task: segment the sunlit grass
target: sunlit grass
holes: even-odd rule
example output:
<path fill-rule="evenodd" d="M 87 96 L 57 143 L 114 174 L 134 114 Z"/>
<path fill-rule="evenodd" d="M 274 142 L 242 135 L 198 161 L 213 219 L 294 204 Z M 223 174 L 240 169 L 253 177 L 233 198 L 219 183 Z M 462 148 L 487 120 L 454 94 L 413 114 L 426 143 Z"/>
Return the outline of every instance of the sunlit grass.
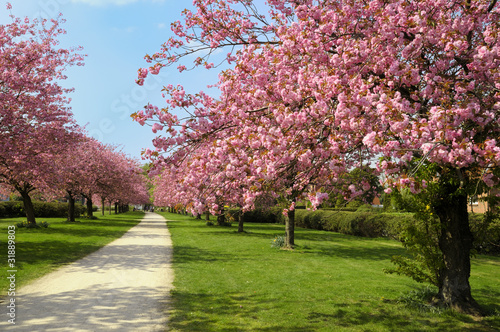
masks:
<path fill-rule="evenodd" d="M 46 221 L 51 225 L 47 228 L 31 229 L 22 228 L 16 229 L 15 238 L 15 254 L 16 288 L 44 275 L 63 265 L 81 258 L 97 250 L 122 235 L 141 220 L 144 214 L 140 212 L 129 212 L 124 214 L 99 216 L 97 220 L 78 219 L 77 223 L 66 223 L 63 218 L 38 218 L 37 222 Z M 8 226 L 13 225 L 27 218 L 9 218 L 0 220 L 0 257 L 5 257 L 0 263 L 1 276 L 0 281 L 1 296 L 5 296 L 8 286 L 7 271 L 12 269 L 7 265 L 8 247 L 7 248 Z"/>
<path fill-rule="evenodd" d="M 405 277 L 385 274 L 382 269 L 392 267 L 390 256 L 404 253 L 401 246 L 397 241 L 353 237 L 330 232 L 296 229 L 297 248 L 291 252 L 270 247 L 275 235 L 284 234 L 284 226 L 268 224 L 245 224 L 246 233 L 236 233 L 236 227 L 209 227 L 202 221 L 179 215 L 165 213 L 174 245 L 175 289 L 172 293 L 172 310 L 169 326 L 172 331 L 443 331 L 456 330 L 497 331 L 500 327 L 500 282 L 500 258 L 488 256 L 479 256 L 473 260 L 473 272 L 470 279 L 476 299 L 489 310 L 498 314 L 479 320 L 445 311 L 440 313 L 427 310 L 411 309 L 402 302 L 412 291 L 420 292 L 426 287 Z"/>

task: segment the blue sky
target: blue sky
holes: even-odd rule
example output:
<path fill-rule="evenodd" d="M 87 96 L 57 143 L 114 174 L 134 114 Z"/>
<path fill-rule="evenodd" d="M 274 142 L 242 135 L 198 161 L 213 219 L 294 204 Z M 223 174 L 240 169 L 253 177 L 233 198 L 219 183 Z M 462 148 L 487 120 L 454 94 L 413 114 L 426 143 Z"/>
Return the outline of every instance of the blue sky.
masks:
<path fill-rule="evenodd" d="M 63 26 L 68 33 L 60 39 L 62 47 L 83 46 L 83 53 L 88 54 L 83 67 L 74 67 L 67 70 L 68 79 L 62 85 L 75 88 L 75 92 L 69 94 L 72 99 L 71 105 L 75 118 L 80 125 L 86 125 L 90 135 L 105 143 L 117 144 L 131 157 L 140 158 L 140 153 L 143 148 L 152 147 L 151 141 L 154 136 L 149 127 L 143 127 L 131 120 L 130 114 L 140 109 L 149 102 L 160 106 L 164 105 L 161 96 L 161 87 L 168 84 L 182 84 L 189 93 L 205 90 L 207 85 L 215 83 L 217 79 L 217 70 L 199 70 L 180 74 L 174 69 L 169 69 L 147 80 L 143 87 L 136 85 L 137 69 L 147 65 L 143 58 L 145 54 L 157 52 L 162 44 L 171 36 L 170 23 L 181 18 L 181 13 L 184 8 L 191 6 L 191 1 L 172 0 L 11 0 L 12 13 L 16 16 L 33 18 L 39 16 L 52 18 L 62 13 L 66 22 Z M 8 23 L 10 19 L 3 0 L 0 10 L 0 24 Z"/>

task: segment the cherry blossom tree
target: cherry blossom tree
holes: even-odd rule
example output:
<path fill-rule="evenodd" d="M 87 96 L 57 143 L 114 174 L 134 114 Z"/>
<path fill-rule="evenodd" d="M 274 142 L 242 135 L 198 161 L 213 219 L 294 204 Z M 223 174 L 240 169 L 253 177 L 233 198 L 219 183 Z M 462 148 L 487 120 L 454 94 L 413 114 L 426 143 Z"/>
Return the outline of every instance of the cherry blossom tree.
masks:
<path fill-rule="evenodd" d="M 114 167 L 106 173 L 107 186 L 101 186 L 101 188 L 96 194 L 100 197 L 102 201 L 107 200 L 111 203 L 115 203 L 115 212 L 117 212 L 119 206 L 127 206 L 130 204 L 145 204 L 149 203 L 149 196 L 147 186 L 147 180 L 143 173 L 142 169 L 137 161 L 128 157 L 120 151 L 114 151 L 114 154 L 109 157 L 113 160 L 109 163 Z"/>
<path fill-rule="evenodd" d="M 440 302 L 466 313 L 480 313 L 480 307 L 472 297 L 469 281 L 472 240 L 467 213 L 467 198 L 499 185 L 500 154 L 499 129 L 500 101 L 500 6 L 496 0 L 381 1 L 375 0 L 368 3 L 348 1 L 302 1 L 268 0 L 268 14 L 260 14 L 252 1 L 194 0 L 195 11 L 186 10 L 184 22 L 173 22 L 172 29 L 175 35 L 164 44 L 160 52 L 145 57 L 152 66 L 139 70 L 138 85 L 148 76 L 177 63 L 180 72 L 197 66 L 216 67 L 209 60 L 216 52 L 227 47 L 230 51 L 224 59 L 235 67 L 221 72 L 218 87 L 221 96 L 216 100 L 203 93 L 187 94 L 183 87 L 170 85 L 163 87 L 168 106 L 160 108 L 149 105 L 134 116 L 139 123 L 151 122 L 153 130 L 168 134 L 154 139 L 155 151 L 145 151 L 158 165 L 176 163 L 191 154 L 200 142 L 210 142 L 212 149 L 198 155 L 206 164 L 223 155 L 233 159 L 224 169 L 232 172 L 241 168 L 239 182 L 247 193 L 256 193 L 263 187 L 276 191 L 284 190 L 292 211 L 295 200 L 308 192 L 312 202 L 318 204 L 326 195 L 317 189 L 330 186 L 351 198 L 374 188 L 365 180 L 349 183 L 347 173 L 354 168 L 364 168 L 375 162 L 378 167 L 372 172 L 384 174 L 386 190 L 406 187 L 416 194 L 424 194 L 441 225 L 438 243 L 443 258 L 438 280 Z M 181 121 L 171 111 L 180 108 L 191 114 Z M 187 62 L 193 53 L 201 54 L 191 66 Z M 239 157 L 237 149 L 246 150 L 244 159 Z"/>
<path fill-rule="evenodd" d="M 96 140 L 81 133 L 76 144 L 67 147 L 64 152 L 53 158 L 53 163 L 60 166 L 55 169 L 58 181 L 54 186 L 60 190 L 60 195 L 67 195 L 69 202 L 68 221 L 74 221 L 74 202 L 76 197 L 82 195 L 87 199 L 87 213 L 89 217 L 93 217 L 93 203 L 95 199 L 112 203 L 119 202 L 123 204 L 142 204 L 149 201 L 145 178 L 138 162 L 128 157 L 114 146 L 104 144 Z"/>
<path fill-rule="evenodd" d="M 0 91 L 0 181 L 19 193 L 23 198 L 28 222 L 35 223 L 35 218 L 30 193 L 34 190 L 44 191 L 50 187 L 54 165 L 50 160 L 64 148 L 66 133 L 77 130 L 68 106 L 69 100 L 65 95 L 72 90 L 63 88 L 57 83 L 66 78 L 63 71 L 69 66 L 82 64 L 83 56 L 76 53 L 81 49 L 62 49 L 57 47 L 59 35 L 66 33 L 59 25 L 64 21 L 60 18 L 51 21 L 22 19 L 11 15 L 12 23 L 0 26 Z M 7 9 L 11 10 L 11 5 L 7 4 Z"/>

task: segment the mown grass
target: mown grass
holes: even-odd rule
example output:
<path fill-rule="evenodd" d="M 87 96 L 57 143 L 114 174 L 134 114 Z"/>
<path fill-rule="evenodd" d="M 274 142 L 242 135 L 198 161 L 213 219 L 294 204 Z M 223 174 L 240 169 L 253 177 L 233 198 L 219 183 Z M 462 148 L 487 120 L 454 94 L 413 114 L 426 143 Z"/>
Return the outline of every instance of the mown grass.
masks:
<path fill-rule="evenodd" d="M 288 251 L 271 248 L 271 242 L 275 235 L 284 234 L 284 225 L 245 223 L 245 233 L 236 233 L 236 227 L 224 227 L 206 226 L 204 221 L 169 213 L 161 213 L 166 217 L 174 245 L 173 265 L 175 277 L 169 326 L 170 331 L 451 331 L 500 331 L 500 261 L 499 257 L 481 256 L 474 258 L 472 275 L 470 279 L 474 297 L 494 315 L 478 319 L 448 311 L 436 312 L 418 305 L 418 295 L 425 291 L 425 287 L 405 277 L 385 274 L 382 269 L 392 267 L 390 257 L 404 252 L 400 244 L 393 240 L 361 238 L 328 232 L 296 228 L 296 250 Z"/>
<path fill-rule="evenodd" d="M 144 212 L 130 212 L 122 214 L 100 216 L 95 220 L 79 219 L 74 223 L 68 223 L 62 218 L 38 218 L 37 222 L 46 221 L 51 225 L 47 228 L 32 229 L 16 228 L 15 239 L 15 256 L 16 284 L 17 288 L 34 280 L 50 272 L 63 265 L 77 260 L 95 251 L 121 236 L 132 227 L 139 223 L 143 216 Z M 8 270 L 12 270 L 7 264 L 8 246 L 7 248 L 8 226 L 22 221 L 27 218 L 6 218 L 0 220 L 0 257 L 5 257 L 0 262 L 0 297 L 5 296 L 9 281 L 6 277 Z"/>

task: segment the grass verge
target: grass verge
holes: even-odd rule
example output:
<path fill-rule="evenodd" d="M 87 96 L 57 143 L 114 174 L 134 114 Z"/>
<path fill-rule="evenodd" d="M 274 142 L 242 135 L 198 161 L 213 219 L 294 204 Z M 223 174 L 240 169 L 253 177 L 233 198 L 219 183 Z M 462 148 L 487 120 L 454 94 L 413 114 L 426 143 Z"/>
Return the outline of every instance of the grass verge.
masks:
<path fill-rule="evenodd" d="M 500 331 L 500 285 L 499 281 L 500 261 L 499 257 L 479 256 L 473 259 L 472 275 L 470 279 L 475 299 L 494 314 L 488 317 L 477 319 L 447 311 L 428 310 L 421 299 L 427 288 L 405 277 L 385 274 L 382 269 L 392 267 L 390 260 L 392 255 L 402 254 L 404 250 L 398 242 L 379 238 L 361 238 L 329 232 L 296 228 L 296 248 L 293 252 L 271 248 L 271 243 L 275 236 L 285 233 L 283 225 L 245 223 L 245 233 L 236 233 L 236 227 L 224 227 L 206 226 L 205 222 L 177 214 L 161 213 L 167 219 L 174 246 L 173 264 L 175 277 L 169 326 L 171 331 L 445 331 L 453 330 L 468 331 Z"/>
<path fill-rule="evenodd" d="M 16 269 L 16 288 L 26 284 L 50 272 L 63 265 L 77 260 L 95 251 L 121 236 L 132 227 L 139 223 L 143 216 L 144 212 L 130 212 L 122 214 L 100 216 L 95 220 L 78 219 L 76 223 L 67 223 L 64 218 L 38 218 L 37 222 L 46 221 L 51 225 L 47 228 L 32 229 L 16 228 L 15 233 L 15 268 L 9 267 L 7 259 L 8 247 L 7 241 L 8 237 L 8 227 L 26 219 L 24 218 L 12 218 L 0 219 L 0 257 L 5 257 L 0 263 L 1 276 L 0 281 L 0 297 L 7 295 L 9 281 L 6 277 L 8 270 Z"/>

